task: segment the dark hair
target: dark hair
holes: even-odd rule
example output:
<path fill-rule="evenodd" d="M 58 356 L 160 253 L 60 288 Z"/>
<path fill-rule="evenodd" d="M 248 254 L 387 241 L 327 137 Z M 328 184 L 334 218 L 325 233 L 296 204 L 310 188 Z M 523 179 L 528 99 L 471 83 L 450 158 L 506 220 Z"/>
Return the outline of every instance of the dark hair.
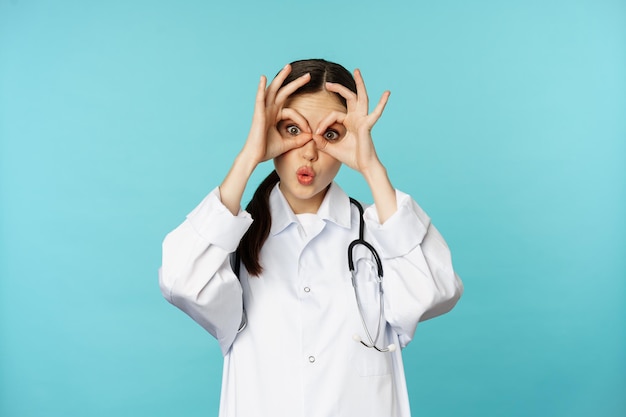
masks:
<path fill-rule="evenodd" d="M 242 238 L 237 249 L 236 255 L 243 263 L 250 275 L 257 276 L 263 271 L 259 261 L 259 253 L 269 234 L 271 226 L 271 217 L 269 207 L 269 197 L 272 190 L 280 179 L 274 169 L 260 184 L 246 208 L 254 220 L 251 226 Z M 306 73 L 310 73 L 311 77 L 309 82 L 294 92 L 291 97 L 303 94 L 320 92 L 324 90 L 326 82 L 338 83 L 356 93 L 356 85 L 351 73 L 341 65 L 320 59 L 308 59 L 291 62 L 291 71 L 281 86 L 281 88 Z M 337 93 L 338 97 L 345 107 L 347 101 Z"/>
<path fill-rule="evenodd" d="M 325 89 L 325 83 L 328 82 L 340 84 L 346 87 L 356 94 L 356 84 L 351 73 L 341 65 L 320 59 L 297 60 L 291 63 L 291 71 L 282 84 L 281 88 L 303 75 L 310 73 L 311 77 L 310 81 L 305 85 L 301 87 L 292 94 L 292 97 L 302 94 L 319 92 Z M 341 95 L 336 94 L 345 107 L 346 101 Z"/>

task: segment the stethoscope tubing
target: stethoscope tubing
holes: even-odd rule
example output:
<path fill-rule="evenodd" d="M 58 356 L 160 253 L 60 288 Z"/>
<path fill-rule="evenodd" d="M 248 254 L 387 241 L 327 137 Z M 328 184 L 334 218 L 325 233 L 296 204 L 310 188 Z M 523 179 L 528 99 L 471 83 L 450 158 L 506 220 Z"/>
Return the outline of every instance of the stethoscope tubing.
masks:
<path fill-rule="evenodd" d="M 354 291 L 358 309 L 363 328 L 367 337 L 369 344 L 355 336 L 355 340 L 359 342 L 364 346 L 368 348 L 372 348 L 382 353 L 391 351 L 390 347 L 380 348 L 375 344 L 378 342 L 384 310 L 384 301 L 382 281 L 384 273 L 382 263 L 379 255 L 375 248 L 364 239 L 364 210 L 361 204 L 356 200 L 350 197 L 350 202 L 359 210 L 359 237 L 350 243 L 348 247 L 348 266 L 351 273 L 351 280 Z M 372 255 L 376 263 L 377 269 L 377 280 L 379 296 L 379 314 L 376 334 L 373 339 L 365 321 L 365 317 L 358 291 L 356 273 L 353 256 L 353 250 L 357 245 L 361 245 L 368 249 Z"/>

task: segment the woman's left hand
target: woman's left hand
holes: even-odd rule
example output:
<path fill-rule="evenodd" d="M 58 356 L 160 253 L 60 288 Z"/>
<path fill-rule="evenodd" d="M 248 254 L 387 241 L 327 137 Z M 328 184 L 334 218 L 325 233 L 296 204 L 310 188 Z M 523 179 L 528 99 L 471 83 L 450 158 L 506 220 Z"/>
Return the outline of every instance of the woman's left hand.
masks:
<path fill-rule="evenodd" d="M 337 93 L 346 99 L 347 107 L 347 112 L 334 111 L 321 122 L 314 133 L 314 139 L 319 149 L 366 176 L 370 169 L 379 167 L 381 165 L 375 150 L 371 134 L 371 130 L 382 114 L 391 92 L 385 91 L 374 110 L 368 114 L 369 108 L 369 101 L 365 85 L 360 71 L 357 68 L 354 72 L 357 90 L 356 94 L 341 84 L 327 82 L 325 86 L 328 91 Z M 324 136 L 326 129 L 336 123 L 342 124 L 347 130 L 344 137 L 335 142 L 327 140 Z"/>

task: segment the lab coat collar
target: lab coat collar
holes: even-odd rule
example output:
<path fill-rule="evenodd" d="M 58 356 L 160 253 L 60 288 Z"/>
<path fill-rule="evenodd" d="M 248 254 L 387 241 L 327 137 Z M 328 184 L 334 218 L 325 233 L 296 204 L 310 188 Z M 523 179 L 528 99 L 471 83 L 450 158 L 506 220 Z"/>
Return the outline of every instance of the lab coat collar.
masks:
<path fill-rule="evenodd" d="M 351 213 L 349 197 L 345 193 L 335 182 L 332 182 L 317 213 L 322 220 L 327 220 L 345 228 L 351 228 Z M 297 217 L 292 210 L 277 184 L 273 189 L 269 198 L 272 223 L 270 233 L 275 235 L 281 232 L 293 223 L 298 223 Z"/>

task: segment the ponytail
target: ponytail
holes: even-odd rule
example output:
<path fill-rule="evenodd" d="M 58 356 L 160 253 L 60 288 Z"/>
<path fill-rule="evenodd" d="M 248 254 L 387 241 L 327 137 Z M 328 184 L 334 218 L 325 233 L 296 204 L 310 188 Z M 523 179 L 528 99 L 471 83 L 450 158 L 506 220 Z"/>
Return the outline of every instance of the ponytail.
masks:
<path fill-rule="evenodd" d="M 236 251 L 237 257 L 241 259 L 249 274 L 253 276 L 258 276 L 262 271 L 262 267 L 259 262 L 259 255 L 262 247 L 269 235 L 271 224 L 271 217 L 269 207 L 269 197 L 272 190 L 279 180 L 279 176 L 274 170 L 263 180 L 255 192 L 246 209 L 252 217 L 254 221 L 242 238 Z"/>

